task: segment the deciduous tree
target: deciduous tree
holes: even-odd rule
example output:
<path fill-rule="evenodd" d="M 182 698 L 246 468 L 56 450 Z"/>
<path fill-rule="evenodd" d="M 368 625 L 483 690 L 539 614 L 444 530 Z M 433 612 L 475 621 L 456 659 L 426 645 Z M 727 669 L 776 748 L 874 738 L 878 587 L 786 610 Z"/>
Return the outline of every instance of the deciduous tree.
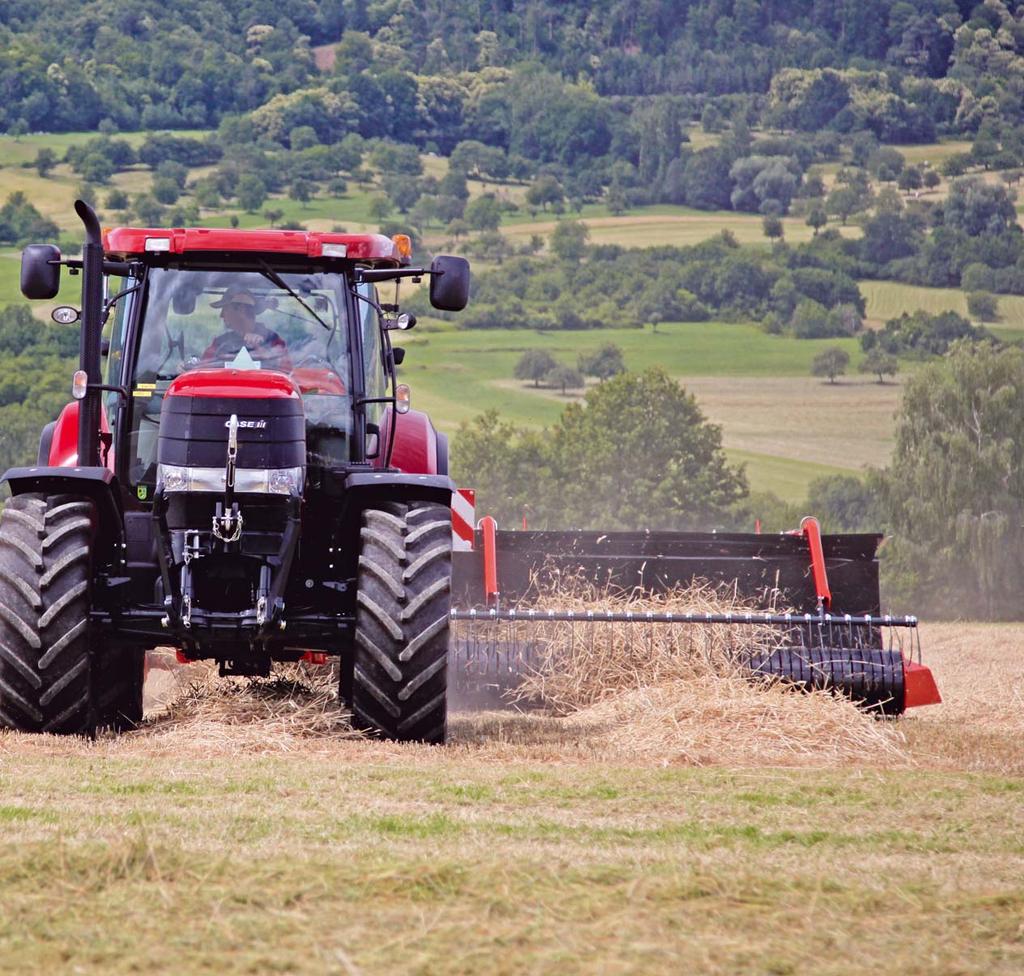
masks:
<path fill-rule="evenodd" d="M 812 362 L 811 371 L 812 375 L 827 377 L 830 384 L 834 384 L 837 377 L 844 374 L 849 363 L 850 358 L 849 353 L 839 347 L 831 347 L 824 350 L 816 356 Z"/>
<path fill-rule="evenodd" d="M 565 364 L 558 364 L 544 376 L 544 381 L 547 386 L 561 389 L 561 393 L 565 395 L 568 389 L 578 389 L 584 387 L 584 378 L 582 373 L 572 366 Z"/>
<path fill-rule="evenodd" d="M 528 349 L 521 356 L 516 365 L 514 374 L 516 379 L 533 381 L 535 387 L 539 387 L 540 381 L 559 365 L 551 354 L 545 350 L 537 349 Z"/>
<path fill-rule="evenodd" d="M 578 358 L 578 367 L 583 374 L 593 376 L 603 381 L 611 378 L 625 371 L 625 366 L 622 349 L 614 343 L 606 343 L 593 353 L 581 353 Z"/>
<path fill-rule="evenodd" d="M 879 384 L 883 384 L 886 376 L 895 376 L 899 369 L 899 360 L 894 356 L 886 353 L 878 347 L 874 347 L 867 352 L 858 367 L 858 372 L 877 375 Z"/>

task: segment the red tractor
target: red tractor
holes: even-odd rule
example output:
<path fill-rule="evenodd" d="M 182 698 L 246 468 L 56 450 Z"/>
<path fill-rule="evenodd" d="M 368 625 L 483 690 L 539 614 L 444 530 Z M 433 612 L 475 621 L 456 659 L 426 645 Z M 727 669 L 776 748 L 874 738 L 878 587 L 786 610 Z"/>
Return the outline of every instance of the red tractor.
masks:
<path fill-rule="evenodd" d="M 437 743 L 444 741 L 451 576 L 451 484 L 447 470 L 447 442 L 424 414 L 409 410 L 408 388 L 396 383 L 395 368 L 405 353 L 390 337 L 415 321 L 378 297 L 378 283 L 428 277 L 432 306 L 456 312 L 468 303 L 469 266 L 462 258 L 437 256 L 428 268 L 412 268 L 408 238 L 295 231 L 119 228 L 102 233 L 93 210 L 77 202 L 87 235 L 82 260 L 66 260 L 53 245 L 30 245 L 23 255 L 21 288 L 30 300 L 56 297 L 62 265 L 82 277 L 82 310 L 62 306 L 53 317 L 68 324 L 81 317 L 80 364 L 73 381 L 73 400 L 43 432 L 37 466 L 10 469 L 4 476 L 12 494 L 0 522 L 0 724 L 23 731 L 82 734 L 131 726 L 141 719 L 145 651 L 171 644 L 187 659 L 213 659 L 225 675 L 265 675 L 274 661 L 298 661 L 311 650 L 340 657 L 340 691 L 358 726 L 389 738 Z"/>

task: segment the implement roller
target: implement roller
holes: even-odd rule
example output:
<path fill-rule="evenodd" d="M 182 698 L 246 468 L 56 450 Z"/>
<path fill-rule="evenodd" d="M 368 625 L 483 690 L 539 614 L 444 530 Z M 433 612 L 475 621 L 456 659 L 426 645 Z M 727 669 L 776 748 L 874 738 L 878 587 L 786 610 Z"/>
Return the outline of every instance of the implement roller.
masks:
<path fill-rule="evenodd" d="M 474 549 L 454 553 L 452 620 L 458 622 L 450 654 L 450 681 L 458 700 L 481 707 L 507 702 L 526 674 L 539 665 L 539 650 L 528 634 L 531 625 L 560 622 L 590 626 L 611 623 L 674 627 L 722 626 L 755 629 L 759 637 L 734 662 L 755 677 L 777 679 L 803 689 L 831 689 L 882 715 L 901 715 L 907 708 L 941 702 L 931 671 L 921 663 L 916 617 L 881 614 L 876 551 L 882 537 L 876 534 L 821 535 L 818 519 L 807 517 L 796 532 L 773 535 L 726 533 L 614 533 L 498 531 L 494 519 L 483 518 L 474 536 Z M 768 595 L 794 609 L 790 612 L 699 613 L 530 609 L 523 601 L 561 576 L 631 592 L 663 593 L 698 582 L 726 586 L 739 597 L 756 601 Z M 766 632 L 772 646 L 765 648 Z"/>

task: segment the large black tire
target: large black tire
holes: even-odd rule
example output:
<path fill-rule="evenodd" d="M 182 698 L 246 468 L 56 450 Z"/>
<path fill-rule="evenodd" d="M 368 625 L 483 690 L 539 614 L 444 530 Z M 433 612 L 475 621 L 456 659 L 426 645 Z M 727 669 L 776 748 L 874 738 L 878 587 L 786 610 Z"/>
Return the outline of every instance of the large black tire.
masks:
<path fill-rule="evenodd" d="M 451 580 L 451 512 L 446 506 L 428 503 L 392 504 L 365 510 L 363 517 L 358 573 L 354 665 L 351 678 L 351 703 L 354 725 L 392 740 L 437 743 L 445 742 L 447 709 L 447 666 Z"/>
<path fill-rule="evenodd" d="M 21 731 L 90 735 L 99 727 L 124 728 L 141 720 L 143 653 L 95 650 L 90 646 L 91 550 L 96 518 L 92 502 L 72 496 L 20 495 L 9 500 L 0 519 L 0 725 Z"/>

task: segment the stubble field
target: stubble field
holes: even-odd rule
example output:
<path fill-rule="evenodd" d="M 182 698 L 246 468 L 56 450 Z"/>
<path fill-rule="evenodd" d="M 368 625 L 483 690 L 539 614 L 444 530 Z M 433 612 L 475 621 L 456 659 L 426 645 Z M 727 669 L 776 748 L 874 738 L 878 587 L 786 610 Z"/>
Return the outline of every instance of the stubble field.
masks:
<path fill-rule="evenodd" d="M 946 701 L 898 722 L 879 723 L 835 706 L 851 731 L 791 752 L 771 738 L 786 728 L 800 732 L 801 697 L 761 713 L 680 701 L 659 753 L 632 749 L 645 730 L 613 710 L 571 719 L 501 713 L 455 715 L 451 744 L 440 749 L 352 740 L 337 722 L 311 733 L 301 711 L 260 716 L 260 704 L 187 695 L 171 716 L 132 735 L 93 743 L 0 735 L 0 972 L 435 973 L 854 973 L 876 968 L 915 973 L 1017 973 L 1024 967 L 1024 749 L 1024 666 L 1020 625 L 932 624 L 921 635 Z M 165 694 L 197 675 L 154 673 Z M 735 759 L 745 741 L 751 761 Z"/>

